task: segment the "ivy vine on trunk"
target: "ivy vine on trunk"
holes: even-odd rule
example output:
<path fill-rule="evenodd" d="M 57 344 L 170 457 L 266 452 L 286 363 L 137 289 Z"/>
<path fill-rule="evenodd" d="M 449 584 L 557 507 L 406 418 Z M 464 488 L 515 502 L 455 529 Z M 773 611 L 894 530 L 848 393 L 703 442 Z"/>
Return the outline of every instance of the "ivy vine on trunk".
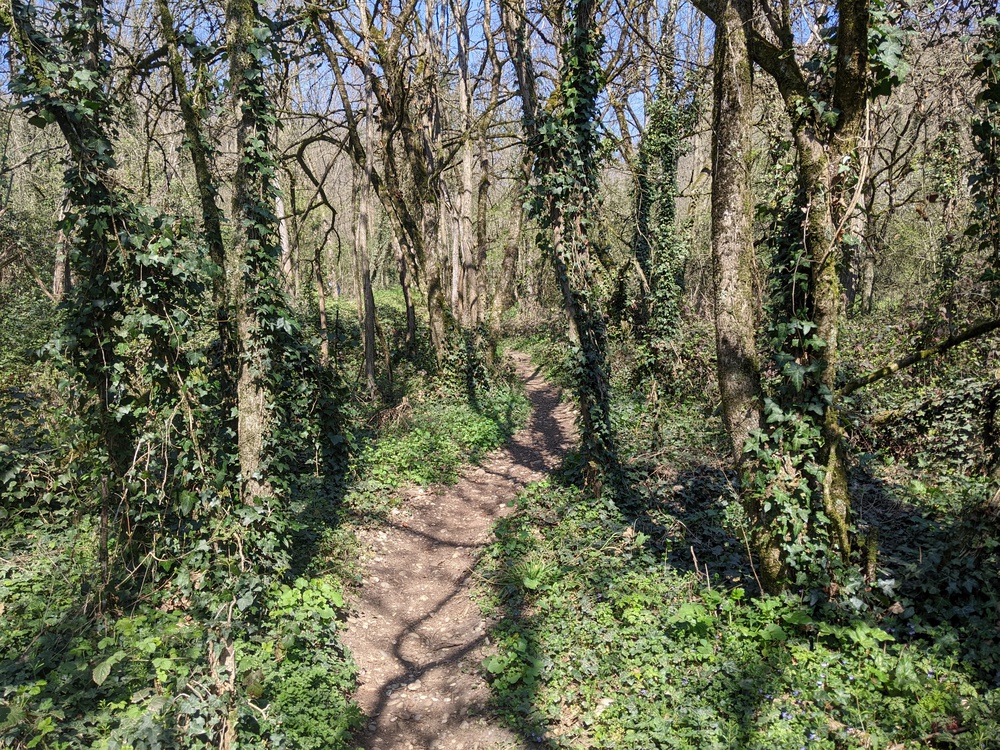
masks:
<path fill-rule="evenodd" d="M 579 402 L 585 481 L 596 488 L 606 477 L 617 480 L 618 461 L 611 427 L 605 317 L 593 288 L 591 253 L 595 250 L 594 212 L 597 206 L 597 158 L 598 132 L 596 101 L 602 85 L 600 55 L 603 39 L 596 22 L 597 0 L 580 0 L 572 6 L 567 25 L 560 78 L 552 109 L 537 113 L 537 129 L 529 145 L 534 154 L 535 194 L 531 209 L 541 228 L 537 243 L 551 257 L 569 325 L 570 338 L 573 346 L 575 394 Z"/>

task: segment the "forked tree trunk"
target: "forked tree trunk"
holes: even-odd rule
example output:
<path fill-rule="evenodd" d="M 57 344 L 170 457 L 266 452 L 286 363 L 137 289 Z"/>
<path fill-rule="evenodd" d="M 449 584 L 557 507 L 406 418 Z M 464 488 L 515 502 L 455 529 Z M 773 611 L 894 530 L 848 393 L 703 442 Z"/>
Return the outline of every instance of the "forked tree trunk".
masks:
<path fill-rule="evenodd" d="M 393 231 L 402 243 L 408 275 L 425 292 L 430 336 L 439 367 L 445 363 L 448 344 L 446 335 L 452 314 L 439 269 L 438 213 L 441 200 L 441 178 L 435 167 L 440 143 L 433 47 L 426 38 L 420 43 L 422 58 L 416 87 L 412 87 L 405 61 L 399 56 L 402 26 L 397 24 L 387 39 L 380 34 L 380 44 L 374 44 L 366 8 L 359 4 L 363 21 L 357 46 L 330 17 L 313 13 L 312 19 L 317 41 L 330 64 L 348 123 L 347 133 L 350 152 L 356 163 L 365 164 L 370 158 L 359 136 L 340 62 L 320 30 L 324 26 L 359 66 L 379 105 L 378 118 L 382 173 L 372 172 L 372 187 L 385 209 Z M 410 5 L 406 13 L 413 14 L 417 5 Z M 429 2 L 426 11 L 433 16 L 433 9 Z M 414 117 L 414 100 L 419 111 Z M 397 147 L 402 147 L 402 156 L 398 156 Z"/>
<path fill-rule="evenodd" d="M 858 153 L 869 94 L 868 37 L 869 23 L 868 0 L 839 0 L 836 4 L 837 29 L 836 60 L 828 104 L 837 117 L 832 123 L 802 104 L 815 95 L 796 55 L 795 36 L 790 17 L 768 4 L 768 14 L 743 14 L 743 27 L 748 37 L 748 52 L 755 62 L 774 78 L 790 119 L 799 162 L 799 182 L 806 204 L 806 216 L 801 233 L 809 266 L 808 313 L 815 327 L 814 335 L 823 342 L 818 351 L 802 355 L 820 366 L 814 385 L 830 394 L 819 420 L 823 435 L 817 446 L 816 462 L 824 469 L 823 485 L 817 489 L 826 520 L 809 533 L 828 536 L 830 550 L 847 563 L 851 552 L 848 531 L 850 505 L 847 491 L 844 431 L 840 425 L 836 381 L 839 329 L 842 304 L 838 264 L 843 254 L 843 235 L 852 206 L 853 194 L 847 180 L 858 165 Z M 712 0 L 694 0 L 695 4 L 718 25 L 731 4 Z M 754 27 L 766 18 L 772 28 L 765 33 Z"/>

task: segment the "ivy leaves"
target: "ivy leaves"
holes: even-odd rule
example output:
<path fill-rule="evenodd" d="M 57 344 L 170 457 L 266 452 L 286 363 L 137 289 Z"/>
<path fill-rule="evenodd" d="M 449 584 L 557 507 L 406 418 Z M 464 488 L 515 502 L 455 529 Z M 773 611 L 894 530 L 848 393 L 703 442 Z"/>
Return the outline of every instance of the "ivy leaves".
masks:
<path fill-rule="evenodd" d="M 870 96 L 874 98 L 888 96 L 894 88 L 902 83 L 910 69 L 904 55 L 911 32 L 900 26 L 901 12 L 895 8 L 889 8 L 884 0 L 878 0 L 870 4 L 870 23 L 868 37 L 871 80 Z"/>
<path fill-rule="evenodd" d="M 980 157 L 978 168 L 969 176 L 969 185 L 974 203 L 974 217 L 966 235 L 974 238 L 989 257 L 989 268 L 985 275 L 986 280 L 1000 281 L 1000 163 L 1000 18 L 992 16 L 981 21 L 982 37 L 977 47 L 979 58 L 973 69 L 974 75 L 981 81 L 983 88 L 977 99 L 980 106 L 979 117 L 973 121 L 972 130 L 974 146 Z M 994 296 L 1000 292 L 994 288 Z"/>
<path fill-rule="evenodd" d="M 538 245 L 551 256 L 567 313 L 571 319 L 573 389 L 580 404 L 582 448 L 585 459 L 584 479 L 596 487 L 602 484 L 601 476 L 618 473 L 610 420 L 609 389 L 606 361 L 606 333 L 604 316 L 592 286 L 591 254 L 593 213 L 596 206 L 598 136 L 596 102 L 603 81 L 599 56 L 604 40 L 595 28 L 594 15 L 597 9 L 590 0 L 581 0 L 574 5 L 567 28 L 560 82 L 551 100 L 551 109 L 540 116 L 536 135 L 529 146 L 534 153 L 534 196 L 529 205 L 530 214 L 539 221 Z"/>
<path fill-rule="evenodd" d="M 868 10 L 867 53 L 868 72 L 867 95 L 871 99 L 888 96 L 903 81 L 911 68 L 904 58 L 909 39 L 914 33 L 902 24 L 903 16 L 899 9 L 889 7 L 885 0 L 872 0 Z M 813 121 L 831 130 L 838 126 L 842 114 L 832 102 L 832 86 L 837 74 L 837 59 L 838 43 L 836 22 L 828 16 L 823 16 L 817 20 L 819 36 L 822 42 L 802 67 L 811 75 L 809 95 L 800 101 L 797 111 L 798 116 Z"/>

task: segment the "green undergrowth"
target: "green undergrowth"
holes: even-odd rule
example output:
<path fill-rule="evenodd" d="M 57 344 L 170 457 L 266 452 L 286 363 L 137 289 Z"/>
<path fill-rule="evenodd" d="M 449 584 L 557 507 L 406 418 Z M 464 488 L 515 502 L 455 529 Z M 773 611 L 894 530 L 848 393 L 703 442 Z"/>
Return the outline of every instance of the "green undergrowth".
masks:
<path fill-rule="evenodd" d="M 354 668 L 337 640 L 344 605 L 339 583 L 328 576 L 303 576 L 275 582 L 247 609 L 243 601 L 213 611 L 197 580 L 192 598 L 168 590 L 152 591 L 126 605 L 99 609 L 92 583 L 98 564 L 94 557 L 95 520 L 85 515 L 74 528 L 17 527 L 4 535 L 0 574 L 0 610 L 9 626 L 0 630 L 0 748 L 196 748 L 212 746 L 212 738 L 232 732 L 242 747 L 345 748 L 349 733 L 360 722 L 360 713 L 349 699 L 354 687 Z"/>
<path fill-rule="evenodd" d="M 488 452 L 503 444 L 518 426 L 524 423 L 528 410 L 528 403 L 520 387 L 512 383 L 502 382 L 491 386 L 478 394 L 475 406 L 463 398 L 440 393 L 430 396 L 402 414 L 400 418 L 380 434 L 378 440 L 366 445 L 359 459 L 360 471 L 369 480 L 393 488 L 405 483 L 424 485 L 454 482 L 462 465 L 467 462 L 477 462 Z"/>
<path fill-rule="evenodd" d="M 763 596 L 748 557 L 749 526 L 737 498 L 736 476 L 726 470 L 729 448 L 721 425 L 710 328 L 691 325 L 671 345 L 670 357 L 650 358 L 624 337 L 611 344 L 612 416 L 630 490 L 615 504 L 583 495 L 570 457 L 563 474 L 520 495 L 515 513 L 497 524 L 495 541 L 481 564 L 484 609 L 498 621 L 491 634 L 493 652 L 483 663 L 497 707 L 510 725 L 544 747 L 838 750 L 845 749 L 1000 748 L 1000 513 L 996 509 L 994 404 L 997 349 L 990 340 L 975 343 L 858 392 L 846 407 L 851 449 L 852 536 L 878 539 L 878 556 L 867 576 L 849 576 L 836 591 Z M 846 326 L 844 381 L 905 354 L 920 342 L 922 331 L 886 311 Z M 520 342 L 552 380 L 569 387 L 564 346 L 548 331 Z"/>
<path fill-rule="evenodd" d="M 364 720 L 352 697 L 356 687 L 355 667 L 340 640 L 345 611 L 344 592 L 357 581 L 357 527 L 377 523 L 398 500 L 396 491 L 405 483 L 453 481 L 461 465 L 500 445 L 525 418 L 528 404 L 509 367 L 486 368 L 464 350 L 442 374 L 433 374 L 428 351 L 400 352 L 406 317 L 393 294 L 380 297 L 380 321 L 393 366 L 392 382 L 380 363 L 385 400 L 376 406 L 349 387 L 339 396 L 348 422 L 335 442 L 350 446 L 350 460 L 339 474 L 319 474 L 312 455 L 302 455 L 298 471 L 281 490 L 281 535 L 273 554 L 281 563 L 274 574 L 258 574 L 254 559 L 229 554 L 231 539 L 208 536 L 184 559 L 151 560 L 130 579 L 113 535 L 109 547 L 110 576 L 120 582 L 110 590 L 102 586 L 100 468 L 90 464 L 69 405 L 59 400 L 54 367 L 25 353 L 14 365 L 3 361 L 0 441 L 0 619 L 0 748 L 96 748 L 144 750 L 217 747 L 224 741 L 240 747 L 333 750 L 355 747 L 351 736 Z M 332 351 L 349 386 L 359 360 L 356 322 L 348 325 L 350 305 L 331 327 Z M 232 536 L 252 534 L 254 521 L 245 508 L 233 506 Z M 226 488 L 219 489 L 218 502 L 233 502 Z M 169 541 L 172 530 L 164 528 L 154 538 Z"/>
<path fill-rule="evenodd" d="M 483 663 L 498 707 L 509 723 L 545 747 L 813 749 L 951 747 L 977 749 L 1000 747 L 1000 676 L 991 673 L 998 650 L 996 620 L 985 622 L 986 608 L 974 623 L 962 616 L 971 601 L 959 593 L 917 591 L 919 600 L 887 598 L 885 607 L 860 609 L 806 602 L 797 596 L 759 596 L 739 533 L 739 513 L 728 507 L 725 477 L 709 472 L 694 472 L 651 484 L 650 507 L 641 519 L 626 517 L 612 505 L 584 497 L 578 489 L 543 482 L 520 495 L 515 513 L 501 521 L 480 572 L 489 583 L 484 606 L 500 620 L 491 633 L 495 652 Z M 915 591 L 922 575 L 899 564 L 895 581 L 882 584 Z M 949 611 L 929 613 L 929 603 Z"/>
<path fill-rule="evenodd" d="M 355 523 L 379 522 L 399 503 L 398 489 L 408 484 L 423 486 L 439 483 L 455 483 L 464 464 L 478 462 L 488 453 L 504 444 L 512 434 L 526 422 L 530 407 L 522 387 L 507 364 L 499 364 L 490 372 L 482 370 L 470 388 L 467 382 L 458 383 L 449 374 L 408 383 L 408 395 L 398 404 L 370 414 L 367 426 L 355 436 L 358 447 L 345 504 Z"/>
<path fill-rule="evenodd" d="M 856 392 L 847 405 L 852 441 L 861 459 L 876 457 L 879 463 L 901 463 L 919 470 L 975 476 L 991 473 L 1000 459 L 1000 444 L 997 440 L 997 403 L 1000 398 L 1000 351 L 995 333 L 972 341 Z M 870 316 L 851 319 L 844 328 L 844 348 L 851 356 L 841 375 L 845 380 L 891 363 L 962 328 L 964 324 L 945 330 L 921 324 L 914 311 L 892 308 L 877 311 Z M 989 317 L 988 312 L 980 312 L 977 317 Z"/>

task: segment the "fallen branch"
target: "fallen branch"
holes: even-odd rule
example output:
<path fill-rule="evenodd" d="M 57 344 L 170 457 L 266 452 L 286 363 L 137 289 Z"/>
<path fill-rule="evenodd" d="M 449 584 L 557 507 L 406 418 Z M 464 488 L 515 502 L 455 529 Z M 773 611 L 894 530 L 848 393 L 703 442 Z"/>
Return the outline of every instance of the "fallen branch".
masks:
<path fill-rule="evenodd" d="M 949 337 L 943 341 L 927 349 L 917 351 L 886 366 L 850 381 L 841 388 L 839 392 L 841 396 L 846 396 L 863 387 L 869 385 L 919 362 L 923 361 L 974 338 L 992 332 L 1000 327 L 1000 318 L 982 322 L 971 327 L 960 333 Z"/>

